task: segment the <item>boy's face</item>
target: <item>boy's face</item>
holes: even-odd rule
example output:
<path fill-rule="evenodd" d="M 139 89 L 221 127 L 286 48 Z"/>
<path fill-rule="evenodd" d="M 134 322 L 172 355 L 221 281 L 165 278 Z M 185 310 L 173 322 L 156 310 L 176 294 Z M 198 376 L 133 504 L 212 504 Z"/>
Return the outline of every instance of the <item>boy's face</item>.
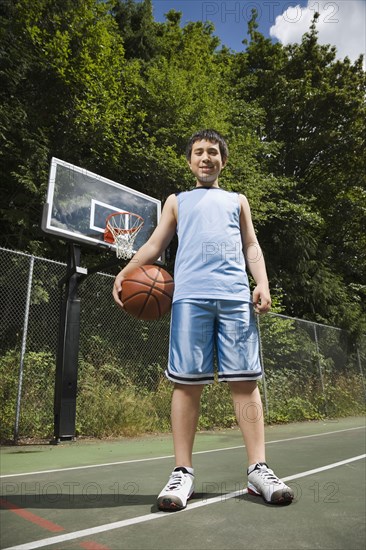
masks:
<path fill-rule="evenodd" d="M 218 178 L 222 169 L 225 165 L 225 163 L 222 159 L 219 144 L 204 140 L 194 142 L 192 147 L 191 158 L 189 162 L 188 162 L 191 169 L 197 180 L 197 186 L 205 186 L 218 187 Z"/>

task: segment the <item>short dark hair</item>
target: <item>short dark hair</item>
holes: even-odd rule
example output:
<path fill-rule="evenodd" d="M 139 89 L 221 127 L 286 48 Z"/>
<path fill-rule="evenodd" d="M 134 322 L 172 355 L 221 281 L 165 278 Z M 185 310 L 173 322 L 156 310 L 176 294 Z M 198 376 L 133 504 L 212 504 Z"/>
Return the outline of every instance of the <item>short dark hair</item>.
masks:
<path fill-rule="evenodd" d="M 197 141 L 205 140 L 209 141 L 213 143 L 218 143 L 222 159 L 224 162 L 227 160 L 229 152 L 227 144 L 224 138 L 220 133 L 215 130 L 211 129 L 203 129 L 193 134 L 189 140 L 186 149 L 186 158 L 190 161 L 192 150 L 193 144 Z"/>

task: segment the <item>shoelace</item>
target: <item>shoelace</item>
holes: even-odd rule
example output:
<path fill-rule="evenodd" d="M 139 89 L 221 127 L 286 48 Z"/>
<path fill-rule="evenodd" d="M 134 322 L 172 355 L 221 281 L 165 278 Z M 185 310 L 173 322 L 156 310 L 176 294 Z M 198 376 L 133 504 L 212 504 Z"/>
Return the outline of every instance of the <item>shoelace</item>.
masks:
<path fill-rule="evenodd" d="M 179 472 L 173 472 L 171 475 L 167 485 L 167 489 L 170 490 L 174 490 L 183 485 L 183 475 L 181 471 L 177 471 Z"/>
<path fill-rule="evenodd" d="M 280 481 L 271 469 L 259 469 L 257 470 L 260 476 L 266 481 L 268 481 L 275 484 L 279 484 L 280 486 L 281 482 Z"/>

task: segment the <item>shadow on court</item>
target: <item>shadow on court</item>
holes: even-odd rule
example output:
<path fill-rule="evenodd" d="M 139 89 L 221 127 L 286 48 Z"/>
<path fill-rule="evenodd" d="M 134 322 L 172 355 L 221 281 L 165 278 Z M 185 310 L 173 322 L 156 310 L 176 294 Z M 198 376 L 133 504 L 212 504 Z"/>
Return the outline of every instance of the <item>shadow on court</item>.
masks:
<path fill-rule="evenodd" d="M 110 508 L 130 506 L 150 506 L 151 513 L 159 511 L 156 504 L 156 494 L 137 494 L 132 496 L 128 494 L 115 494 L 115 493 L 99 495 L 94 498 L 86 498 L 82 495 L 61 495 L 58 493 L 47 493 L 46 496 L 39 493 L 35 494 L 15 495 L 9 494 L 9 484 L 3 483 L 3 490 L 5 494 L 0 495 L 2 499 L 8 499 L 16 506 L 21 508 L 45 510 L 49 509 L 56 510 L 66 510 Z M 189 501 L 191 503 L 199 500 L 203 502 L 210 498 L 223 497 L 222 493 L 195 493 L 194 497 Z M 249 497 L 246 499 L 260 500 L 245 494 L 242 498 Z M 267 504 L 261 500 L 256 503 Z M 32 490 L 29 485 L 27 491 Z"/>

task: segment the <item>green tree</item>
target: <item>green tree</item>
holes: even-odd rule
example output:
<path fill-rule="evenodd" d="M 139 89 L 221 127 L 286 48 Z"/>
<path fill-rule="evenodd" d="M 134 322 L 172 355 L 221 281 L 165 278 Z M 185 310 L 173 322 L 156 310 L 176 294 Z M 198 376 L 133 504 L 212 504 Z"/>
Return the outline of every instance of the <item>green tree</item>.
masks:
<path fill-rule="evenodd" d="M 199 127 L 217 127 L 229 140 L 230 156 L 222 178 L 223 187 L 248 195 L 275 293 L 282 297 L 287 313 L 360 330 L 365 326 L 365 288 L 362 276 L 366 270 L 365 193 L 365 76 L 361 62 L 337 61 L 335 47 L 318 45 L 316 19 L 300 44 L 285 47 L 271 42 L 258 32 L 255 13 L 249 24 L 249 41 L 245 52 L 235 53 L 221 46 L 211 23 L 194 22 L 182 25 L 180 12 L 168 11 L 165 23 L 154 22 L 151 0 L 63 0 L 3 0 L 0 6 L 0 71 L 4 85 L 1 90 L 0 129 L 4 144 L 0 152 L 3 180 L 0 210 L 3 245 L 59 258 L 64 256 L 64 243 L 46 238 L 40 231 L 41 210 L 45 195 L 50 158 L 54 155 L 164 200 L 171 193 L 194 185 L 182 153 L 188 136 Z"/>
<path fill-rule="evenodd" d="M 172 192 L 189 187 L 192 183 L 184 156 L 184 149 L 187 138 L 197 127 L 211 125 L 227 130 L 227 107 L 225 103 L 225 95 L 219 91 L 220 68 L 215 67 L 214 51 L 218 43 L 216 37 L 212 36 L 213 28 L 199 23 L 190 23 L 182 28 L 180 24 L 180 13 L 172 11 L 167 14 L 167 21 L 161 25 L 156 56 L 144 63 L 140 93 L 145 114 L 142 131 L 134 135 L 126 152 L 128 169 L 124 173 L 129 185 L 153 195 L 163 200 Z"/>
<path fill-rule="evenodd" d="M 268 256 L 271 277 L 285 292 L 285 302 L 288 313 L 333 323 L 352 329 L 364 327 L 364 287 L 361 279 L 365 269 L 365 166 L 364 143 L 365 121 L 365 77 L 361 58 L 352 65 L 348 59 L 337 61 L 335 47 L 318 45 L 316 25 L 317 15 L 301 43 L 284 47 L 265 38 L 258 32 L 255 12 L 249 26 L 250 40 L 246 52 L 236 57 L 235 74 L 240 94 L 247 101 L 259 105 L 266 115 L 260 130 L 262 141 L 278 145 L 277 153 L 268 156 L 262 167 L 280 182 L 280 187 L 269 189 L 267 223 L 261 228 L 264 242 L 273 243 Z"/>
<path fill-rule="evenodd" d="M 151 0 L 143 0 L 139 3 L 134 0 L 116 0 L 113 4 L 112 12 L 122 36 L 124 45 L 126 58 L 131 59 L 139 58 L 143 60 L 148 60 L 155 56 L 158 45 L 157 40 L 160 24 L 154 21 Z"/>
<path fill-rule="evenodd" d="M 140 78 L 138 61 L 125 61 L 123 44 L 116 23 L 109 11 L 109 4 L 92 0 L 66 0 L 61 4 L 55 0 L 19 0 L 5 5 L 1 17 L 2 47 L 0 65 L 5 84 L 1 92 L 3 101 L 0 116 L 0 123 L 5 144 L 1 160 L 5 175 L 4 196 L 2 202 L 3 243 L 15 248 L 26 249 L 39 253 L 43 251 L 42 236 L 39 229 L 40 214 L 47 183 L 47 175 L 50 157 L 56 156 L 106 175 L 115 173 L 128 141 L 143 119 L 137 94 Z"/>

